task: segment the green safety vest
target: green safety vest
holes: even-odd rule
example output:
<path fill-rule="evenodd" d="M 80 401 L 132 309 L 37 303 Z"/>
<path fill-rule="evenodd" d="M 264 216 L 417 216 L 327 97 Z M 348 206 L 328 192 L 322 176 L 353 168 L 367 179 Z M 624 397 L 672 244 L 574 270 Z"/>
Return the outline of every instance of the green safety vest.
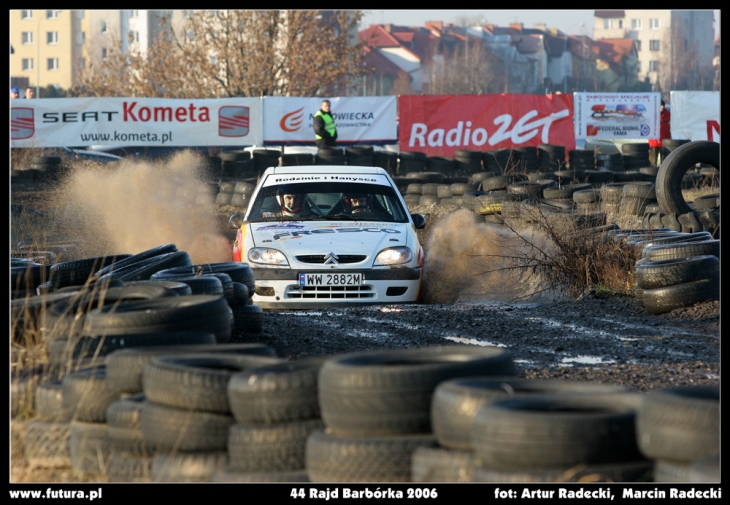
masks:
<path fill-rule="evenodd" d="M 315 117 L 319 116 L 323 118 L 324 122 L 324 127 L 327 132 L 334 138 L 336 131 L 336 127 L 333 119 L 331 114 L 323 114 L 320 109 L 314 116 Z M 315 134 L 316 139 L 319 140 L 323 138 L 321 135 Z"/>

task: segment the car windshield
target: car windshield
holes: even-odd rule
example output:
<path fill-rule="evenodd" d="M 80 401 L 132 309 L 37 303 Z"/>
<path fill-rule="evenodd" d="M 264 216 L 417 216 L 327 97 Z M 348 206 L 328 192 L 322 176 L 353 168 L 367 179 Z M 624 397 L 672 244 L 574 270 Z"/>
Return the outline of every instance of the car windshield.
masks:
<path fill-rule="evenodd" d="M 312 220 L 339 221 L 346 220 L 369 221 L 398 222 L 403 223 L 408 222 L 408 215 L 392 185 L 346 182 L 302 182 L 295 184 L 265 185 L 261 187 L 253 202 L 249 206 L 247 220 L 253 222 L 292 220 L 303 221 Z"/>

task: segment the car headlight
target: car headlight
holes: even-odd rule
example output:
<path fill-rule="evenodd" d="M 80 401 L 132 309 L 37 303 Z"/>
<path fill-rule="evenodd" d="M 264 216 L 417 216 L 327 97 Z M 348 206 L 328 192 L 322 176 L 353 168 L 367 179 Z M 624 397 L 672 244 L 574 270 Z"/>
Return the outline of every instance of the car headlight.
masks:
<path fill-rule="evenodd" d="M 375 260 L 375 265 L 394 265 L 408 263 L 413 257 L 412 251 L 406 247 L 394 247 L 385 249 L 379 252 Z"/>
<path fill-rule="evenodd" d="M 248 260 L 252 263 L 262 267 L 288 267 L 289 265 L 287 258 L 281 251 L 269 248 L 251 248 L 248 253 Z"/>

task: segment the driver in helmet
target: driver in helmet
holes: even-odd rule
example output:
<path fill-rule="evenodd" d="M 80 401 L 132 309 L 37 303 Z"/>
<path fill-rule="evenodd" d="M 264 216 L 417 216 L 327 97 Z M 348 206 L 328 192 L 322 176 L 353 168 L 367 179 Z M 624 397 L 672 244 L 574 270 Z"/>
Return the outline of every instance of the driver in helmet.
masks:
<path fill-rule="evenodd" d="M 304 217 L 314 215 L 306 201 L 306 193 L 297 192 L 297 187 L 290 185 L 285 185 L 277 188 L 275 199 L 277 205 L 275 209 L 268 209 L 268 211 L 264 212 L 262 217 L 266 218 L 277 217 Z"/>
<path fill-rule="evenodd" d="M 385 210 L 378 206 L 376 204 L 373 196 L 362 193 L 347 193 L 343 195 L 343 200 L 344 204 L 343 211 L 345 214 L 356 215 L 363 213 L 369 213 L 379 218 L 389 218 L 391 217 Z"/>

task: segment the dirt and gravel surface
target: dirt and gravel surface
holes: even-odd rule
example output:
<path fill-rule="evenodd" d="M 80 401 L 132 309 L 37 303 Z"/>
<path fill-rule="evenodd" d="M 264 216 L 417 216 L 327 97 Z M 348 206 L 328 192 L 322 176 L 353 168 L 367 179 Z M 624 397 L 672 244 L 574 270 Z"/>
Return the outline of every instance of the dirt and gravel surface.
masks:
<path fill-rule="evenodd" d="M 720 384 L 720 302 L 709 302 L 659 315 L 648 314 L 633 296 L 588 292 L 575 299 L 558 294 L 523 295 L 538 292 L 539 277 L 511 273 L 482 273 L 480 263 L 494 257 L 495 237 L 504 238 L 504 232 L 491 225 L 475 223 L 467 210 L 436 205 L 411 209 L 427 216 L 428 226 L 420 235 L 426 249 L 428 281 L 423 304 L 389 305 L 298 311 L 265 311 L 263 332 L 254 339 L 275 349 L 279 356 L 295 359 L 315 355 L 326 355 L 363 350 L 410 348 L 441 345 L 494 345 L 510 349 L 522 377 L 554 378 L 622 384 L 639 391 L 687 385 Z M 132 162 L 112 170 L 80 172 L 64 185 L 15 184 L 11 189 L 11 203 L 51 224 L 45 240 L 74 242 L 85 256 L 118 253 L 133 253 L 168 242 L 190 252 L 194 263 L 230 261 L 230 245 L 234 236 L 226 221 L 235 208 L 200 204 L 200 195 L 206 191 L 214 197 L 215 182 L 170 167 L 195 167 L 200 161 L 191 157 L 169 160 L 165 166 Z M 64 236 L 52 232 L 54 222 Z"/>

